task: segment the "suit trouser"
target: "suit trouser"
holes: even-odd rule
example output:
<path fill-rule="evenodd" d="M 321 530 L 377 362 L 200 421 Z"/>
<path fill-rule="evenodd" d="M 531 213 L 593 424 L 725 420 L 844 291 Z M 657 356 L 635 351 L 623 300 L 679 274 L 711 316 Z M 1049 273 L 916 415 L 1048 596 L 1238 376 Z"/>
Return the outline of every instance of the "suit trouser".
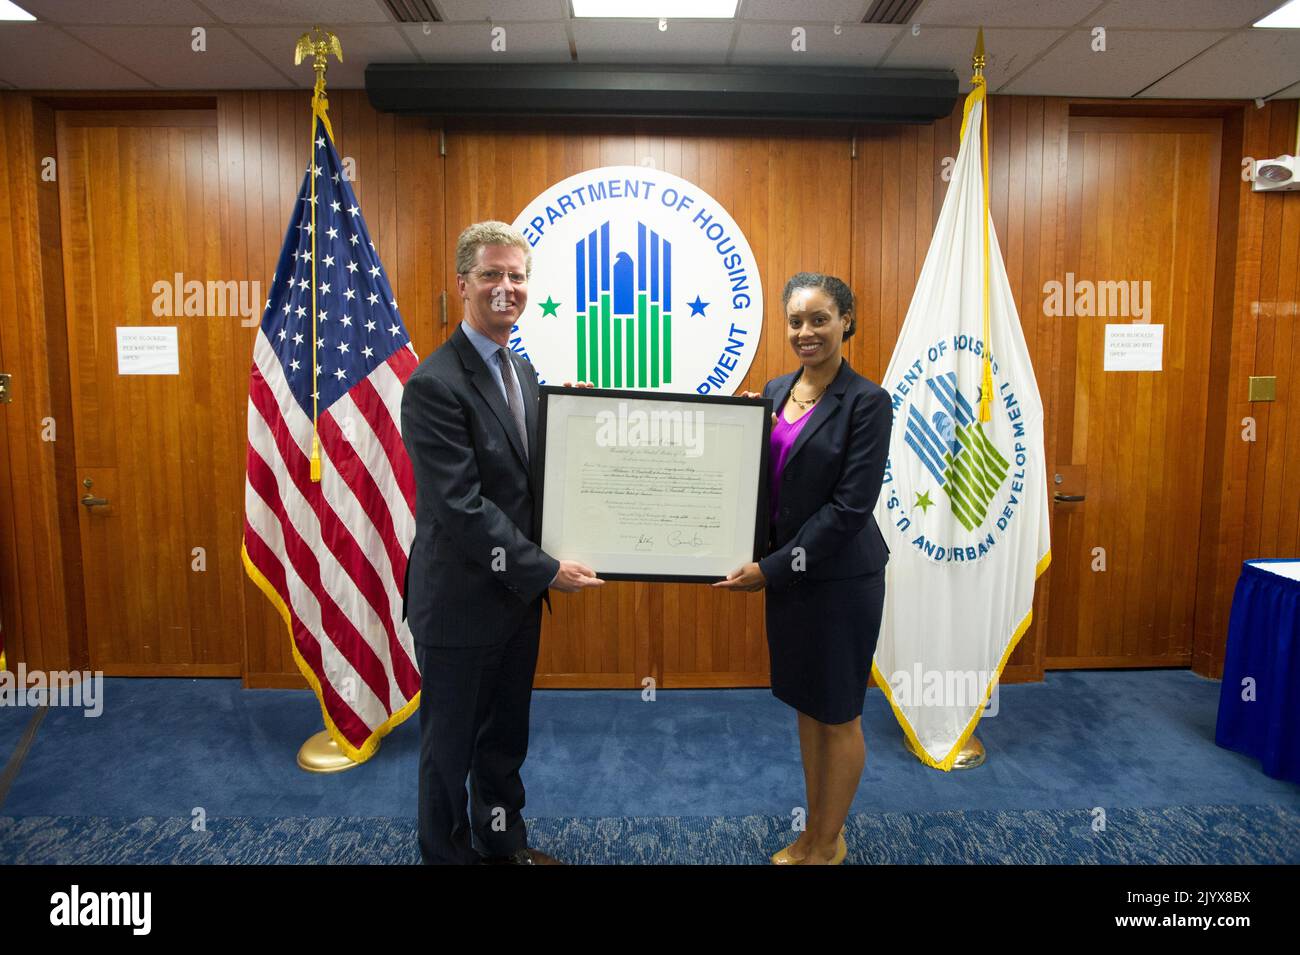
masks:
<path fill-rule="evenodd" d="M 420 853 L 425 864 L 461 864 L 478 862 L 481 856 L 508 855 L 528 845 L 522 811 L 526 797 L 519 771 L 527 754 L 532 684 L 536 669 L 540 631 L 540 598 L 527 614 L 523 624 L 502 643 L 484 647 L 436 647 L 416 645 L 421 674 L 419 789 L 418 825 Z M 470 779 L 467 814 L 466 776 Z"/>

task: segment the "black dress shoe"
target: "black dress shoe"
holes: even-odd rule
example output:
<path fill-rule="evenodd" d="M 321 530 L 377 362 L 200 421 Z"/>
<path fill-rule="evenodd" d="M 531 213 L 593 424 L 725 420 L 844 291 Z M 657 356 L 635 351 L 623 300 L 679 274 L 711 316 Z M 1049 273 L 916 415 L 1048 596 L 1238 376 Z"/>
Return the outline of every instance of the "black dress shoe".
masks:
<path fill-rule="evenodd" d="M 484 856 L 480 863 L 490 865 L 563 865 L 560 861 L 549 855 L 537 849 L 524 847 L 509 855 L 499 856 Z"/>

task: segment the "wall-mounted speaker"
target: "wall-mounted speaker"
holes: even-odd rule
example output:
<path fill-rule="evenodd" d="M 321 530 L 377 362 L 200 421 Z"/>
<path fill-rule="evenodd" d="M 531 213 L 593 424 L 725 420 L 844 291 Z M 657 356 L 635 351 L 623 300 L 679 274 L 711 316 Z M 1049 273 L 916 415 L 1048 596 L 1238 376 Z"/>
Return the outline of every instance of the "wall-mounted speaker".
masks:
<path fill-rule="evenodd" d="M 853 68 L 793 69 L 766 67 L 694 67 L 554 64 L 464 65 L 369 64 L 364 75 L 370 104 L 383 112 L 454 115 L 718 118 L 925 124 L 950 114 L 958 94 L 958 79 L 952 71 L 859 69 Z"/>

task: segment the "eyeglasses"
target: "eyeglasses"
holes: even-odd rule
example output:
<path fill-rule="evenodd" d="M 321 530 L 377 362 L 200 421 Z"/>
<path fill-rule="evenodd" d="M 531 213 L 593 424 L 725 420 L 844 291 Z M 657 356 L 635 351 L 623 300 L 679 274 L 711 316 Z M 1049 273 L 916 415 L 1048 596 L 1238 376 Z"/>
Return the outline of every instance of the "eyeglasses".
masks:
<path fill-rule="evenodd" d="M 484 270 L 476 269 L 468 273 L 476 276 L 488 284 L 498 284 L 504 276 L 508 276 L 512 284 L 522 285 L 527 283 L 527 274 L 512 271 L 508 273 L 500 270 L 488 269 Z"/>

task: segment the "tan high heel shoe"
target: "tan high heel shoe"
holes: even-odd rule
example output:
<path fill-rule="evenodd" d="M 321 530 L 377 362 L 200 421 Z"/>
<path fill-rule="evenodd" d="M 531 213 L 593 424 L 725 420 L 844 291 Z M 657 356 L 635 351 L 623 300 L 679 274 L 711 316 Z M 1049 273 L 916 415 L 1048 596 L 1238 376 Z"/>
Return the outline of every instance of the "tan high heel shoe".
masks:
<path fill-rule="evenodd" d="M 803 865 L 806 859 L 796 859 L 790 855 L 789 850 L 793 845 L 793 843 L 771 856 L 771 863 L 778 865 Z M 836 850 L 829 864 L 834 865 L 841 865 L 847 856 L 847 846 L 844 836 L 844 828 L 842 827 L 837 837 Z"/>
<path fill-rule="evenodd" d="M 841 865 L 845 860 L 847 856 L 847 844 L 844 835 L 843 827 L 837 838 L 837 845 L 835 853 L 828 864 L 833 865 Z"/>
<path fill-rule="evenodd" d="M 777 865 L 800 865 L 803 860 L 796 859 L 790 855 L 789 851 L 794 845 L 793 843 L 774 853 L 771 857 L 771 863 Z"/>

